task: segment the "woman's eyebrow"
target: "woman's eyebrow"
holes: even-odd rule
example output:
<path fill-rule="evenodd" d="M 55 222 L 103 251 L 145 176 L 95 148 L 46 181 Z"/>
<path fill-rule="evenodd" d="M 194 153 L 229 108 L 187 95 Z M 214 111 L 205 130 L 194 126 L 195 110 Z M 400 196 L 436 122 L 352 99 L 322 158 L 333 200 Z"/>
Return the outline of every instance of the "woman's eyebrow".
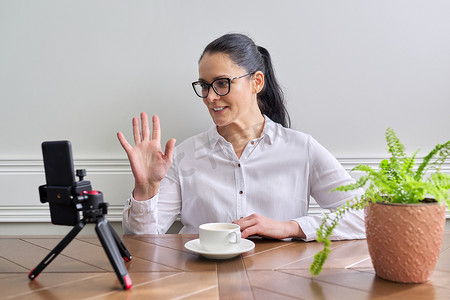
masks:
<path fill-rule="evenodd" d="M 220 75 L 213 78 L 213 81 L 217 79 L 224 78 L 229 78 L 232 76 L 228 75 L 227 75 L 223 74 L 225 75 Z M 208 81 L 202 78 L 198 78 L 198 81 L 208 82 Z"/>

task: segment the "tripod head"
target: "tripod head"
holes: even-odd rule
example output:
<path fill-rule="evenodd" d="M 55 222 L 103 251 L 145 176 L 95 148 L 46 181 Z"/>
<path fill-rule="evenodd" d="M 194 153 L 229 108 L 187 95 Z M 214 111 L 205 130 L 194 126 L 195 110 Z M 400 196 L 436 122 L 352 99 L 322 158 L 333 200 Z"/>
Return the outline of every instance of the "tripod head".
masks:
<path fill-rule="evenodd" d="M 86 193 L 92 191 L 91 182 L 82 179 L 86 174 L 86 170 L 77 170 L 77 176 L 79 171 L 83 172 L 84 176 L 78 181 L 69 186 L 52 185 L 47 182 L 47 184 L 39 186 L 39 194 L 41 203 L 49 202 L 52 223 L 56 225 L 68 225 L 72 226 L 77 224 L 80 219 L 80 211 L 83 211 L 88 206 L 83 203 L 88 198 Z"/>
<path fill-rule="evenodd" d="M 76 205 L 79 205 L 82 212 L 84 221 L 87 223 L 96 223 L 98 218 L 103 217 L 107 214 L 108 203 L 103 202 L 103 195 L 100 191 L 92 190 L 90 191 L 83 191 L 80 195 L 76 197 Z"/>

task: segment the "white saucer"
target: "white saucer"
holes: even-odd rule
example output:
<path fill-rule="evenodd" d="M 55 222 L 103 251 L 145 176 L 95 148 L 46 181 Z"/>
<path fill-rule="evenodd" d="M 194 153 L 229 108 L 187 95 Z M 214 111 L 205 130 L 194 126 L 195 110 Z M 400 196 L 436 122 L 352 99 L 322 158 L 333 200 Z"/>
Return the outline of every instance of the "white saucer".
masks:
<path fill-rule="evenodd" d="M 222 252 L 211 252 L 204 250 L 200 243 L 199 239 L 194 239 L 184 244 L 185 248 L 195 253 L 200 254 L 206 258 L 215 259 L 228 259 L 234 257 L 251 250 L 255 247 L 255 244 L 251 241 L 247 239 L 241 239 L 240 243 L 236 245 L 236 248 L 228 251 Z"/>

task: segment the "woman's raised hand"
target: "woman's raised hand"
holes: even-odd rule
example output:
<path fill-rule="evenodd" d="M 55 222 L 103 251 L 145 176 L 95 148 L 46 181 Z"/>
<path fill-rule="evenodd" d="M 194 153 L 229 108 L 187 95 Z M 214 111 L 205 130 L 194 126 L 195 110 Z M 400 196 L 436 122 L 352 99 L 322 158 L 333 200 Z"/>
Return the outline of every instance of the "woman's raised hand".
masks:
<path fill-rule="evenodd" d="M 118 132 L 117 135 L 120 143 L 126 152 L 128 157 L 135 180 L 135 186 L 133 196 L 135 200 L 145 200 L 149 199 L 158 193 L 160 182 L 165 176 L 173 160 L 173 151 L 175 144 L 175 139 L 170 139 L 166 144 L 165 152 L 162 154 L 161 143 L 161 137 L 160 122 L 158 116 L 154 115 L 152 119 L 153 125 L 152 135 L 150 138 L 150 131 L 147 114 L 143 112 L 140 114 L 142 130 L 140 130 L 138 117 L 134 117 L 132 121 L 135 146 L 133 148 L 127 141 L 122 132 Z"/>

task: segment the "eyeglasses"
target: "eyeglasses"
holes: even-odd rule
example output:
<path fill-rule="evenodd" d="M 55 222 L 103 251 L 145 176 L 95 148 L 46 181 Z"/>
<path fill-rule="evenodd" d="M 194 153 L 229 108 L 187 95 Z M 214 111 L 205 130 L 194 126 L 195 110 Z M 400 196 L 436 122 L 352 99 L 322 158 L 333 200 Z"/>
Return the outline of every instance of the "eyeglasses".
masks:
<path fill-rule="evenodd" d="M 223 96 L 227 95 L 230 91 L 231 81 L 251 75 L 256 72 L 251 72 L 240 76 L 229 78 L 219 78 L 215 80 L 210 84 L 204 81 L 197 81 L 192 83 L 193 88 L 198 97 L 205 98 L 208 96 L 211 87 L 218 96 Z"/>

